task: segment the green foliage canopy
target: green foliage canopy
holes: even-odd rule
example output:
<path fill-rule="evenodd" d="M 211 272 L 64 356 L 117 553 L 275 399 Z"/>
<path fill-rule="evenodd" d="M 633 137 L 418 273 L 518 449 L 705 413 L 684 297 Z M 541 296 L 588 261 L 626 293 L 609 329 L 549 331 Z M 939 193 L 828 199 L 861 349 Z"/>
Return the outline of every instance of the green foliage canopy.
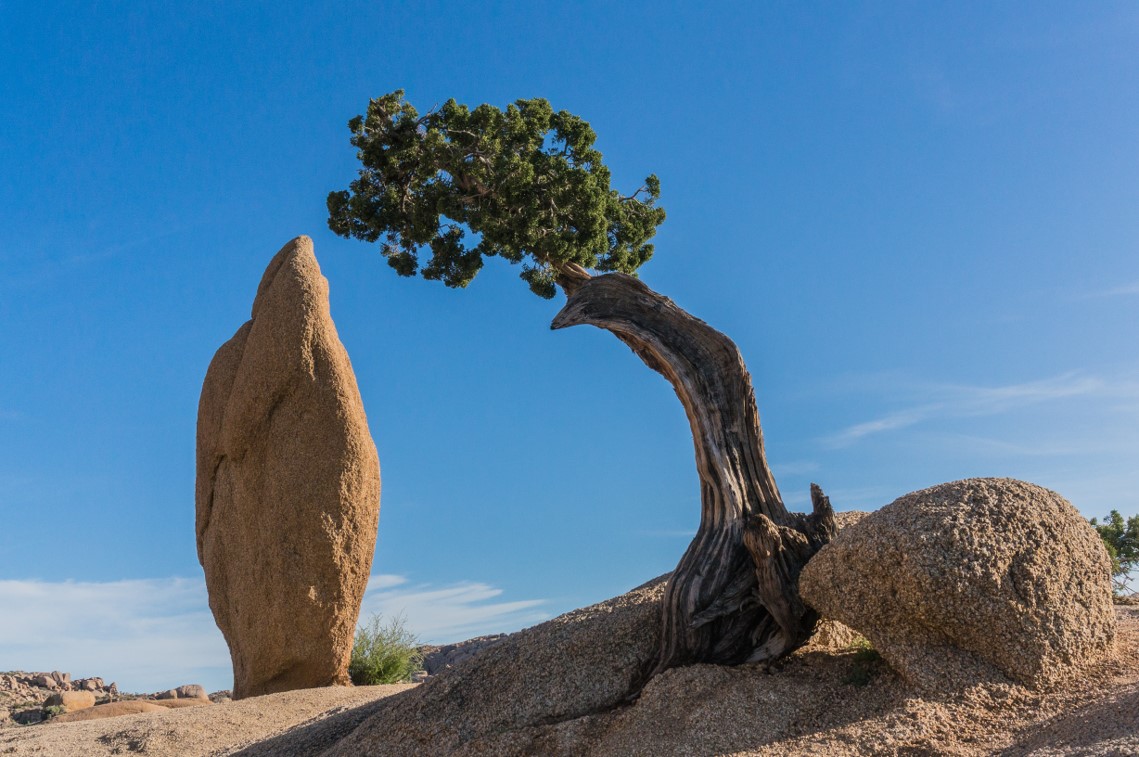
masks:
<path fill-rule="evenodd" d="M 597 136 L 586 121 L 566 111 L 554 112 L 546 99 L 518 100 L 504 110 L 485 104 L 472 109 L 453 100 L 421 116 L 399 90 L 370 101 L 366 114 L 350 120 L 351 141 L 363 166 L 348 190 L 329 193 L 329 226 L 337 235 L 381 243 L 388 262 L 400 275 L 440 280 L 450 287 L 466 287 L 482 267 L 484 256 L 498 256 L 523 265 L 521 276 L 537 295 L 552 298 L 558 274 L 569 264 L 602 271 L 633 273 L 652 256 L 653 246 L 648 242 L 666 215 L 655 203 L 659 196 L 659 179 L 651 174 L 634 194 L 624 197 L 610 187 L 610 172 L 593 146 Z M 419 254 L 429 248 L 431 258 L 421 266 Z"/>
<path fill-rule="evenodd" d="M 1099 534 L 1104 543 L 1112 562 L 1112 570 L 1115 587 L 1117 594 L 1127 589 L 1129 575 L 1139 566 L 1139 514 L 1125 519 L 1117 510 L 1112 510 L 1104 523 L 1098 523 L 1096 518 L 1092 518 L 1090 522 Z"/>

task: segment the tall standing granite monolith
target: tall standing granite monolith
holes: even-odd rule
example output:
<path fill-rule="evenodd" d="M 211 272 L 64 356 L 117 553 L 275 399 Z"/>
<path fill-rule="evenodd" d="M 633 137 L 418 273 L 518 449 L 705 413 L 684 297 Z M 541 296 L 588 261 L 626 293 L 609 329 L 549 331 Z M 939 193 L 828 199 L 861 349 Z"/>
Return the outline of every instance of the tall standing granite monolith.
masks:
<path fill-rule="evenodd" d="M 310 238 L 301 235 L 284 246 L 271 261 L 258 288 L 250 319 L 216 353 L 207 372 L 200 399 L 197 432 L 196 528 L 199 559 L 204 568 L 211 610 L 231 650 L 235 699 L 301 688 L 349 684 L 347 669 L 362 597 L 368 581 L 377 532 L 380 488 L 379 465 L 352 367 L 330 316 L 327 281 L 321 274 Z"/>

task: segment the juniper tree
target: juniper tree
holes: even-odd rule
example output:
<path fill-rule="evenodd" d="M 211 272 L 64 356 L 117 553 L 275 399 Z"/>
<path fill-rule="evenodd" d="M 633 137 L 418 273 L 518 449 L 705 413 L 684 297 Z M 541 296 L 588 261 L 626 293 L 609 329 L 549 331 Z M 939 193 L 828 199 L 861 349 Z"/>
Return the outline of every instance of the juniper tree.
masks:
<path fill-rule="evenodd" d="M 659 196 L 659 180 L 651 174 L 634 194 L 623 197 L 610 187 L 610 174 L 594 144 L 596 135 L 587 122 L 565 111 L 554 112 L 545 99 L 520 100 L 503 110 L 484 104 L 472 110 L 452 100 L 421 116 L 399 90 L 372 101 L 366 114 L 348 122 L 363 168 L 349 191 L 332 192 L 328 197 L 329 227 L 340 235 L 380 243 L 388 262 L 401 276 L 421 275 L 453 287 L 466 287 L 480 270 L 485 256 L 498 256 L 522 265 L 521 276 L 536 294 L 552 299 L 557 278 L 578 268 L 633 273 L 654 253 L 649 241 L 666 215 L 655 203 Z M 425 263 L 419 258 L 425 250 L 431 255 Z"/>
<path fill-rule="evenodd" d="M 1139 565 L 1139 514 L 1126 519 L 1116 510 L 1112 510 L 1105 522 L 1100 523 L 1093 517 L 1090 522 L 1103 541 L 1112 564 L 1113 591 L 1118 595 L 1126 595 L 1130 589 L 1130 577 Z"/>
<path fill-rule="evenodd" d="M 521 266 L 521 276 L 536 294 L 552 299 L 560 286 L 568 300 L 551 324 L 554 329 L 588 323 L 610 331 L 672 384 L 690 419 L 701 486 L 701 523 L 668 583 L 663 601 L 661 648 L 651 672 L 693 662 L 733 663 L 777 658 L 807 641 L 818 616 L 798 596 L 797 579 L 802 566 L 836 532 L 828 498 L 813 484 L 811 515 L 788 513 L 766 460 L 751 379 L 734 342 L 642 284 L 635 273 L 654 254 L 650 240 L 666 215 L 657 204 L 661 185 L 653 174 L 635 192 L 623 195 L 610 187 L 611 174 L 594 146 L 596 135 L 587 122 L 567 111 L 554 111 L 545 99 L 519 100 L 503 109 L 486 104 L 471 109 L 452 100 L 422 115 L 397 91 L 371 101 L 365 114 L 348 124 L 362 167 L 349 189 L 328 195 L 329 226 L 337 234 L 379 244 L 390 265 L 402 276 L 422 275 L 451 287 L 466 287 L 481 269 L 486 256 L 500 256 Z"/>

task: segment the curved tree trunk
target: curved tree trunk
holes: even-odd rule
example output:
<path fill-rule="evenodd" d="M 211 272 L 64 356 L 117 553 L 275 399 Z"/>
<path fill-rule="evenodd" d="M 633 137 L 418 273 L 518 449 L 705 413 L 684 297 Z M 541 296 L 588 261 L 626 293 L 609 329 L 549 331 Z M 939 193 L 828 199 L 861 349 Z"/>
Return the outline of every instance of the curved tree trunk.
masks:
<path fill-rule="evenodd" d="M 559 279 L 569 298 L 550 326 L 554 329 L 589 323 L 612 332 L 672 384 L 687 414 L 692 430 L 701 489 L 700 527 L 669 581 L 664 598 L 661 649 L 654 673 L 693 662 L 735 663 L 774 659 L 802 645 L 812 632 L 817 617 L 799 598 L 796 581 L 803 564 L 835 534 L 833 512 L 827 498 L 812 484 L 813 513 L 806 516 L 787 512 L 765 458 L 762 435 L 751 381 L 739 351 L 731 340 L 632 277 L 618 272 L 591 278 L 580 269 L 567 272 Z"/>

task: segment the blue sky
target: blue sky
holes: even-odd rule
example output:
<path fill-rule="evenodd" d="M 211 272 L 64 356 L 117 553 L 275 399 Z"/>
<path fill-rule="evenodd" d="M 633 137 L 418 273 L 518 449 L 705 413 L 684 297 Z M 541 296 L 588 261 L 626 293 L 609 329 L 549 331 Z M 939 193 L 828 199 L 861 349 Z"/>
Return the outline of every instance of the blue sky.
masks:
<path fill-rule="evenodd" d="M 670 388 L 609 334 L 586 327 L 550 332 L 559 303 L 538 300 L 503 262 L 493 260 L 466 291 L 397 277 L 368 244 L 336 238 L 325 226 L 324 196 L 348 184 L 357 170 L 345 123 L 374 97 L 400 87 L 423 109 L 452 97 L 473 105 L 540 96 L 591 121 L 618 187 L 632 189 L 655 171 L 668 214 L 643 280 L 736 340 L 753 375 L 771 463 L 788 505 L 804 509 L 811 480 L 823 486 L 839 509 L 874 509 L 911 490 L 969 476 L 1012 475 L 1065 494 L 1086 516 L 1139 512 L 1139 212 L 1139 8 L 1133 4 L 971 3 L 453 3 L 27 3 L 0 4 L 0 608 L 0 669 L 57 668 L 118 679 L 123 689 L 150 690 L 198 680 L 212 689 L 229 686 L 226 649 L 210 618 L 193 543 L 194 431 L 200 385 L 212 354 L 245 320 L 264 265 L 289 238 L 308 233 L 330 284 L 333 317 L 353 362 L 382 462 L 383 492 L 379 540 L 365 612 L 407 612 L 409 625 L 434 642 L 517 628 L 624 591 L 674 566 L 698 520 L 698 492 L 686 419 Z"/>

